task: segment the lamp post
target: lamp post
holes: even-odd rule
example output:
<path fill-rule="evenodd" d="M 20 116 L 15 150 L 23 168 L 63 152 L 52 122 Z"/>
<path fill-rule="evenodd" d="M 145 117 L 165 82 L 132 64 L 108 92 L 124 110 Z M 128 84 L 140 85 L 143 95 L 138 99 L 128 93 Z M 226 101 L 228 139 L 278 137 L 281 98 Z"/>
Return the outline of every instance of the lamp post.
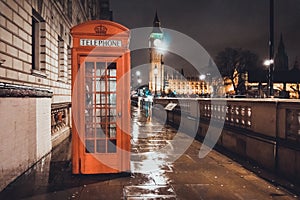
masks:
<path fill-rule="evenodd" d="M 273 66 L 274 60 L 272 59 L 266 59 L 263 64 L 268 68 L 268 94 L 269 97 L 273 96 Z"/>
<path fill-rule="evenodd" d="M 136 71 L 136 79 L 139 87 L 140 82 L 141 84 L 141 79 L 140 78 L 141 72 L 140 71 Z"/>
<path fill-rule="evenodd" d="M 205 91 L 204 90 L 204 83 L 203 83 L 206 77 L 206 75 L 205 74 L 201 74 L 200 76 L 199 74 L 199 79 L 201 83 L 200 82 L 201 91 L 201 95 L 204 95 Z"/>
<path fill-rule="evenodd" d="M 156 98 L 157 94 L 157 80 L 158 70 L 156 64 L 155 67 L 153 71 L 155 78 L 155 86 L 154 91 L 155 93 L 154 95 Z"/>
<path fill-rule="evenodd" d="M 160 83 L 161 81 L 160 86 L 160 95 L 162 96 L 164 89 L 164 78 L 163 63 L 164 65 L 163 58 L 163 54 L 161 54 L 161 66 L 160 79 Z"/>
<path fill-rule="evenodd" d="M 269 61 L 270 61 L 269 65 L 268 82 L 268 92 L 269 97 L 270 97 L 274 95 L 273 86 L 273 79 L 274 67 L 273 63 L 274 53 L 274 0 L 270 0 L 270 8 L 269 13 L 270 11 L 269 21 L 270 19 L 269 24 L 270 27 L 269 32 Z"/>

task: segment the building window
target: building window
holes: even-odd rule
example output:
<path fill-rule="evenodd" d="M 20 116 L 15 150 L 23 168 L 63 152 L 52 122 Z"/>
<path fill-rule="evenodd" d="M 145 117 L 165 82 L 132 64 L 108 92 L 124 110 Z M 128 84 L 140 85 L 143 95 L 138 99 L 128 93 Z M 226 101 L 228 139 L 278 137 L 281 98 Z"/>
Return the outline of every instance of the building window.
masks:
<path fill-rule="evenodd" d="M 67 5 L 67 13 L 68 17 L 72 24 L 72 0 L 68 0 Z"/>
<path fill-rule="evenodd" d="M 69 45 L 68 45 L 67 49 L 68 55 L 67 64 L 68 62 L 68 68 L 67 66 L 68 70 L 68 83 L 71 83 L 71 72 L 72 68 L 70 67 L 72 67 L 71 62 L 72 58 L 71 57 L 71 49 Z"/>
<path fill-rule="evenodd" d="M 67 62 L 68 52 L 67 54 L 67 49 L 66 45 L 64 41 L 61 37 L 58 37 L 58 80 L 65 82 L 67 82 L 68 71 L 67 67 L 68 63 Z"/>
<path fill-rule="evenodd" d="M 38 71 L 45 71 L 45 25 L 45 21 L 34 9 L 32 12 L 32 68 L 33 72 Z"/>
<path fill-rule="evenodd" d="M 60 22 L 60 36 L 63 37 L 64 33 L 64 27 Z"/>

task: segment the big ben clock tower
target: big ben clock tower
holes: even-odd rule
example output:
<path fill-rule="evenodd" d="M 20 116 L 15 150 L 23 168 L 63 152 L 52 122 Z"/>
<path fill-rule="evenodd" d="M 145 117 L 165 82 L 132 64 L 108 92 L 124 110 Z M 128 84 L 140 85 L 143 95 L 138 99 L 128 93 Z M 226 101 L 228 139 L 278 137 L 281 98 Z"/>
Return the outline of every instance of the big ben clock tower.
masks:
<path fill-rule="evenodd" d="M 161 94 L 164 88 L 164 73 L 163 60 L 162 62 L 163 56 L 162 48 L 163 42 L 163 33 L 161 29 L 160 22 L 158 18 L 157 11 L 153 22 L 153 29 L 151 34 L 150 35 L 149 39 L 150 57 L 150 64 L 151 62 L 149 77 L 149 88 L 152 93 L 156 96 Z"/>

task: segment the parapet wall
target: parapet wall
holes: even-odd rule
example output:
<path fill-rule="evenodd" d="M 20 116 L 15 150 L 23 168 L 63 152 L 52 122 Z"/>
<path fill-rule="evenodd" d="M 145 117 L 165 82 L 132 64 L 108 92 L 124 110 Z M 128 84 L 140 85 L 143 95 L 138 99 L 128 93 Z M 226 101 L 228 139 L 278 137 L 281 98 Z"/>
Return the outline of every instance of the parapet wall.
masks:
<path fill-rule="evenodd" d="M 51 98 L 13 98 L 15 97 L 5 98 L 0 97 L 0 103 L 1 117 L 0 128 L 1 126 L 0 135 L 1 136 L 0 143 L 0 155 L 1 159 L 0 166 L 0 191 L 9 183 L 25 171 L 45 155 L 50 152 L 52 147 L 51 142 L 51 128 L 50 124 L 51 106 Z"/>
<path fill-rule="evenodd" d="M 154 114 L 158 116 L 167 116 L 167 122 L 175 126 L 184 128 L 188 132 L 192 132 L 196 131 L 197 136 L 201 138 L 210 137 L 214 136 L 207 134 L 209 126 L 221 126 L 222 130 L 220 137 L 218 138 L 217 145 L 221 146 L 228 150 L 255 162 L 261 166 L 277 173 L 281 176 L 298 183 L 300 179 L 300 100 L 268 99 L 199 99 L 158 98 L 154 100 Z M 155 110 L 157 104 L 165 107 L 170 102 L 179 104 L 171 111 L 160 109 Z M 213 121 L 217 123 L 210 123 Z"/>

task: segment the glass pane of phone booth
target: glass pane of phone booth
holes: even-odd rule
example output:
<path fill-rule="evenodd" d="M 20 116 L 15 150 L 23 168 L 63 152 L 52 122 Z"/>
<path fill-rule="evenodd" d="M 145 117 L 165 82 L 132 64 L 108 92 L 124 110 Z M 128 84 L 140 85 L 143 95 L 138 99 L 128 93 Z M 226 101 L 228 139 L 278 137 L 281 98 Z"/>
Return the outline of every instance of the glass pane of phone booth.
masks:
<path fill-rule="evenodd" d="M 85 153 L 116 153 L 117 149 L 116 146 L 117 142 L 116 117 L 116 98 L 117 66 L 115 62 L 110 63 L 108 62 L 85 62 L 85 131 L 85 135 L 84 139 L 85 145 Z"/>

